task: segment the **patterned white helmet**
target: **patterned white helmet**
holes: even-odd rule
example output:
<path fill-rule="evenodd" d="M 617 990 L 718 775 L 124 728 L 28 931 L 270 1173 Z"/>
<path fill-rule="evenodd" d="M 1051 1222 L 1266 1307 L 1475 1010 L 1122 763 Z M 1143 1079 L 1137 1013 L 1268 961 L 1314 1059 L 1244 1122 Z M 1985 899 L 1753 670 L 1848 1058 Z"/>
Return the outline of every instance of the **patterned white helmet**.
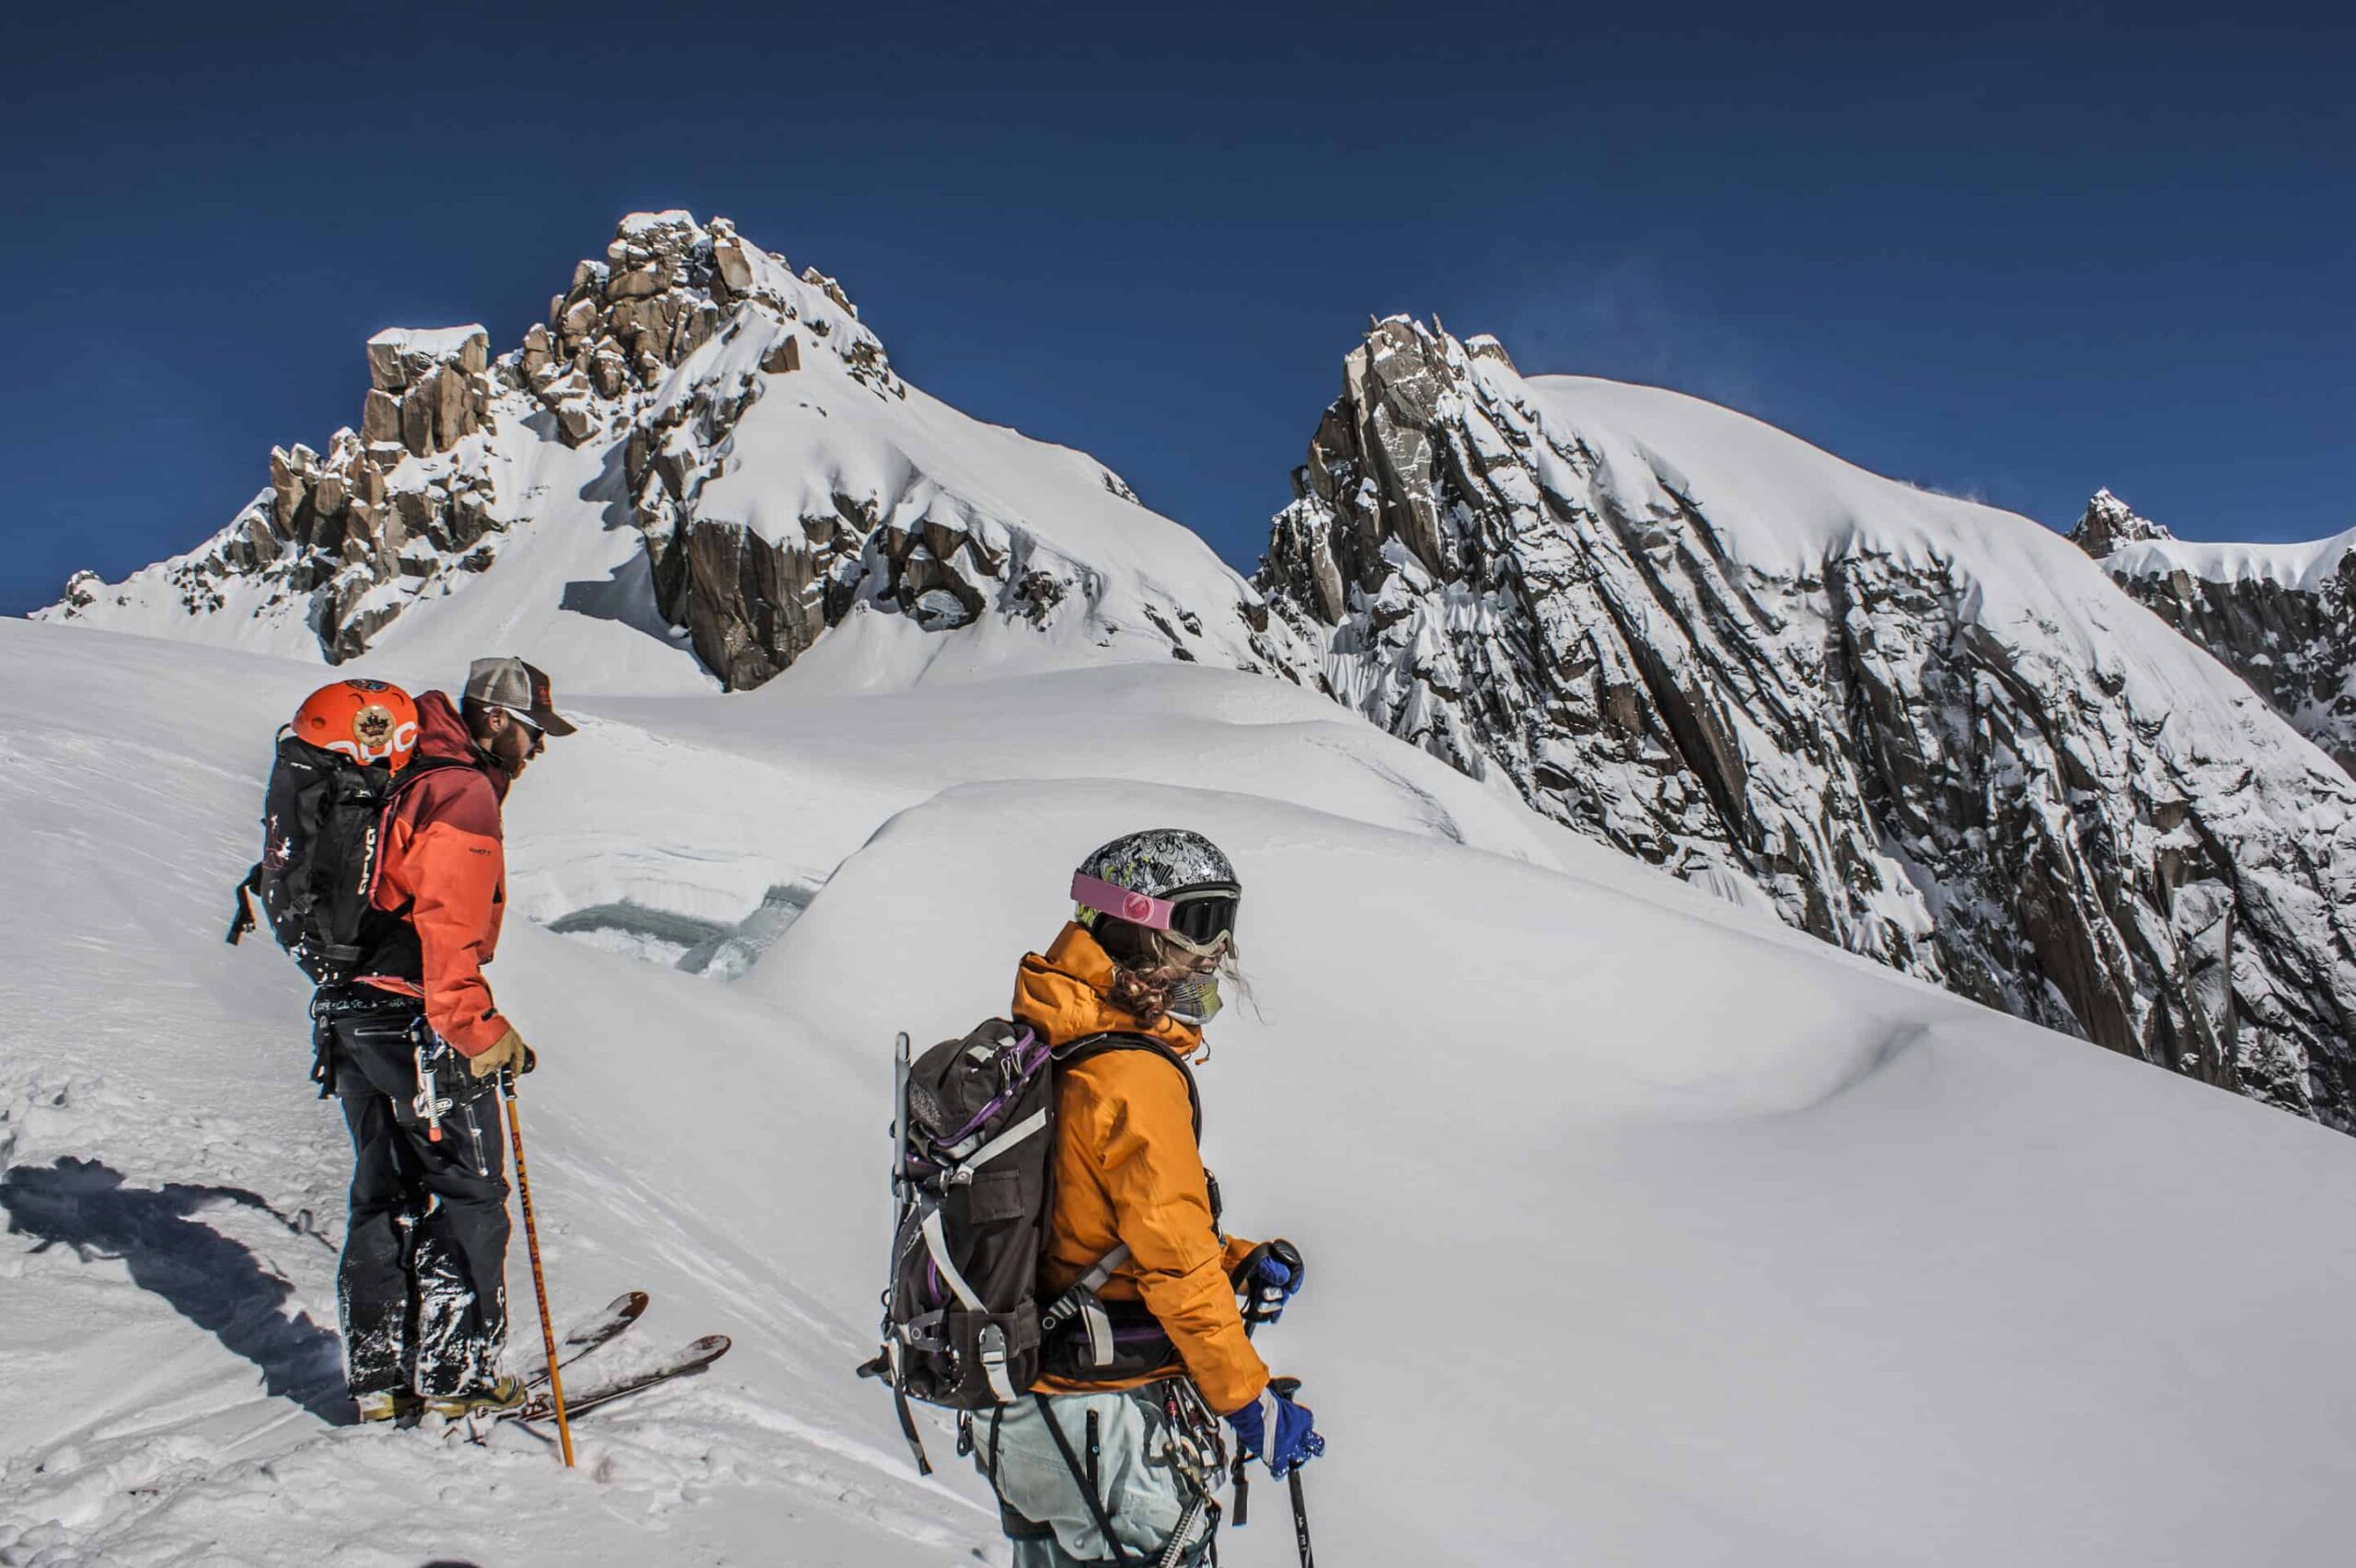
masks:
<path fill-rule="evenodd" d="M 1074 875 L 1070 894 L 1080 906 L 1079 919 L 1092 929 L 1097 917 L 1107 916 L 1163 933 L 1189 951 L 1204 955 L 1222 951 L 1233 933 L 1241 894 L 1240 883 L 1231 862 L 1215 844 L 1198 833 L 1180 828 L 1156 828 L 1123 835 L 1089 855 Z"/>

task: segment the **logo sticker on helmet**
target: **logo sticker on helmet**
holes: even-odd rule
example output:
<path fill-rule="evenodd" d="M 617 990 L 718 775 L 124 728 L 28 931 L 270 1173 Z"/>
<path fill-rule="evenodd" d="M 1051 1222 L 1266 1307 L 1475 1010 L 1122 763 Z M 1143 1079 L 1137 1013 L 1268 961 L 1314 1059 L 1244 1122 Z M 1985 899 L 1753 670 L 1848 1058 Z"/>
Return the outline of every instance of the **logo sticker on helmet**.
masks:
<path fill-rule="evenodd" d="M 371 705 L 360 709 L 352 718 L 352 733 L 365 755 L 373 755 L 390 743 L 396 724 L 393 716 L 384 706 Z"/>

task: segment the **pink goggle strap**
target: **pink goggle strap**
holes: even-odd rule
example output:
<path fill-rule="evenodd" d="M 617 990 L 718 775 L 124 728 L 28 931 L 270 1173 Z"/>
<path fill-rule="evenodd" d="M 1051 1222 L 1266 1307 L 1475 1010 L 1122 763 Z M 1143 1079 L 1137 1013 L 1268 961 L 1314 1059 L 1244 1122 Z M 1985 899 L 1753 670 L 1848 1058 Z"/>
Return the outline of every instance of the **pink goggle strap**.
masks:
<path fill-rule="evenodd" d="M 1082 906 L 1152 929 L 1168 930 L 1173 905 L 1168 901 L 1134 892 L 1076 871 L 1070 887 L 1070 897 Z"/>

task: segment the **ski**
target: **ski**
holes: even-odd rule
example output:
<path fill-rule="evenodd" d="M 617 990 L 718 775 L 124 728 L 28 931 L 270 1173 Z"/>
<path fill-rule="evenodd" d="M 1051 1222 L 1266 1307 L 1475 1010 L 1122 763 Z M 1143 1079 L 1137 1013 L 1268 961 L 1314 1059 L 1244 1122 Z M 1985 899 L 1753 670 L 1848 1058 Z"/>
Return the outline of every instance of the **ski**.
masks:
<path fill-rule="evenodd" d="M 567 1367 L 619 1335 L 642 1315 L 651 1300 L 645 1291 L 630 1290 L 617 1297 L 594 1316 L 584 1318 L 567 1329 L 560 1343 L 559 1368 Z M 550 1372 L 543 1355 L 539 1364 L 524 1377 L 527 1388 L 537 1390 L 549 1385 Z"/>
<path fill-rule="evenodd" d="M 652 1368 L 633 1373 L 618 1374 L 577 1390 L 568 1390 L 565 1403 L 568 1419 L 575 1419 L 593 1409 L 676 1378 L 701 1373 L 728 1351 L 732 1342 L 727 1335 L 714 1334 L 696 1340 Z M 500 1412 L 499 1418 L 532 1423 L 554 1419 L 554 1400 L 544 1390 L 513 1412 Z"/>

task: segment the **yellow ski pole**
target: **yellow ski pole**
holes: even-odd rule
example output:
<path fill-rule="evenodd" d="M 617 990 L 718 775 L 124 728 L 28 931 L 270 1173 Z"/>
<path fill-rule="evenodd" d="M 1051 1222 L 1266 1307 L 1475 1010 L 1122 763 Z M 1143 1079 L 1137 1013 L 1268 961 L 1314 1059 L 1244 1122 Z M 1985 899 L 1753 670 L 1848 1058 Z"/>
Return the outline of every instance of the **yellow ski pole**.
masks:
<path fill-rule="evenodd" d="M 501 1072 L 501 1087 L 505 1107 L 532 1275 L 542 1332 L 563 1462 L 567 1468 L 574 1468 L 574 1457 L 566 1412 L 557 1350 L 547 1297 L 521 1132 L 514 1069 Z"/>

